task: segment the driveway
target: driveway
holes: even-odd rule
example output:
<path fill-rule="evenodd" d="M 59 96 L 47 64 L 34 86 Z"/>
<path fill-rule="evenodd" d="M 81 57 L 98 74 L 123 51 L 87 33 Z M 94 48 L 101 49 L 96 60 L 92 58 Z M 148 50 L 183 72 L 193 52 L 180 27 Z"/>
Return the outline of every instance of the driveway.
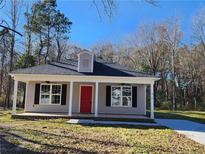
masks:
<path fill-rule="evenodd" d="M 189 138 L 197 142 L 205 145 L 205 124 L 202 124 L 186 120 L 182 120 L 168 119 L 156 119 L 156 122 L 161 125 L 163 125 L 172 129 L 181 134 L 183 134 Z"/>

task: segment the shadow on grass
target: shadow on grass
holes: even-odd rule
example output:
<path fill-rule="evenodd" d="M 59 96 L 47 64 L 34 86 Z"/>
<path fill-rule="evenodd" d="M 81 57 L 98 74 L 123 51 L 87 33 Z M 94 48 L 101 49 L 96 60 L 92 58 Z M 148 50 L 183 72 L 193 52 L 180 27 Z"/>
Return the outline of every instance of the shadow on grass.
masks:
<path fill-rule="evenodd" d="M 82 136 L 75 136 L 72 134 L 57 134 L 45 132 L 37 130 L 30 130 L 36 133 L 36 135 L 40 135 L 44 136 L 44 135 L 52 137 L 63 138 L 74 139 L 76 141 L 82 142 L 82 139 L 86 141 L 86 142 L 88 141 L 92 143 L 95 143 L 106 146 L 111 145 L 117 147 L 130 147 L 130 145 L 129 144 L 119 143 L 112 141 L 108 140 L 104 141 L 100 140 L 100 138 L 96 139 L 98 138 L 95 139 L 91 138 L 82 138 Z"/>
<path fill-rule="evenodd" d="M 44 143 L 37 141 L 31 140 L 18 135 L 10 132 L 3 132 L 7 135 L 9 135 L 16 138 L 21 140 L 27 142 L 40 145 L 42 146 L 46 146 L 42 149 L 45 149 L 48 150 L 48 151 L 46 151 L 47 154 L 48 152 L 49 154 L 49 150 L 46 148 L 50 148 L 52 151 L 52 149 L 59 150 L 57 149 L 62 150 L 67 150 L 63 152 L 81 153 L 87 153 L 92 154 L 96 152 L 85 151 L 87 150 L 82 150 L 78 148 L 75 148 L 62 146 L 51 144 Z M 45 152 L 42 152 L 44 153 L 45 153 Z"/>
<path fill-rule="evenodd" d="M 112 125 L 114 124 L 71 124 L 74 125 L 80 125 L 86 127 L 105 127 L 110 128 L 108 127 L 113 128 L 119 128 L 134 129 L 141 129 L 145 130 L 152 129 L 167 129 L 167 127 L 163 126 L 140 126 L 140 125 L 138 126 L 134 125 L 118 124 Z"/>
<path fill-rule="evenodd" d="M 15 154 L 15 153 L 28 154 L 40 154 L 39 152 L 35 152 L 26 148 L 21 147 L 12 143 L 11 143 L 4 139 L 2 135 L 0 135 L 0 153 L 3 154 L 12 154 L 10 153 Z"/>
<path fill-rule="evenodd" d="M 155 114 L 155 118 L 168 119 L 176 119 L 189 120 L 191 121 L 200 123 L 205 124 L 205 119 L 196 117 L 192 117 L 180 114 L 181 113 L 173 112 L 174 113 L 170 112 L 157 112 L 156 110 Z M 190 115 L 192 114 L 188 114 L 186 113 L 184 114 Z M 196 114 L 198 114 L 197 112 Z"/>
<path fill-rule="evenodd" d="M 39 141 L 32 139 L 25 138 L 24 136 L 20 135 L 22 133 L 26 135 L 28 133 L 28 135 L 31 134 L 34 136 L 42 136 L 40 137 L 45 138 L 50 137 L 48 138 L 59 140 L 63 138 L 66 138 L 74 140 L 76 144 L 77 143 L 86 142 L 92 144 L 96 144 L 104 146 L 108 146 L 123 147 L 128 147 L 132 146 L 126 143 L 120 143 L 110 140 L 103 140 L 99 137 L 100 138 L 90 138 L 89 136 L 85 137 L 83 137 L 80 135 L 79 134 L 73 135 L 73 133 L 70 134 L 65 132 L 62 132 L 59 134 L 54 133 L 46 132 L 39 130 L 27 129 L 29 132 L 27 132 L 21 129 L 14 129 L 14 131 L 20 132 L 17 134 L 18 133 L 13 133 L 13 129 L 3 128 L 2 127 L 2 132 L 6 135 L 12 138 L 14 138 L 18 140 L 34 144 L 44 146 L 43 150 L 44 149 L 47 149 L 49 153 L 49 149 L 57 149 L 62 150 L 65 152 L 84 153 L 95 153 L 97 152 L 93 152 L 87 151 L 83 149 L 73 147 L 67 147 L 63 145 L 57 145 L 50 143 L 46 143 L 43 141 Z M 88 127 L 105 127 L 120 128 L 139 129 L 151 129 L 149 128 L 156 129 L 163 129 L 166 127 L 153 127 L 135 126 L 136 127 L 121 125 L 112 126 L 106 125 L 83 125 L 81 126 Z M 22 150 L 24 153 L 23 149 L 20 150 L 20 154 Z M 10 149 L 9 147 L 8 151 Z M 18 145 L 13 145 L 16 146 Z"/>

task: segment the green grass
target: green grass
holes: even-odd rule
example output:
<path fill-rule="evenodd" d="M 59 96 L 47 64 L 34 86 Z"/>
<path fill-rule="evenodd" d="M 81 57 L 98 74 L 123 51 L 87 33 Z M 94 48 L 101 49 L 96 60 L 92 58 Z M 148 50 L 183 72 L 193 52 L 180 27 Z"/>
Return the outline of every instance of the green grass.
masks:
<path fill-rule="evenodd" d="M 0 131 L 1 143 L 4 144 L 2 149 L 1 149 L 0 153 L 13 153 L 15 150 L 19 153 L 89 153 L 151 153 L 204 153 L 205 149 L 205 146 L 199 144 L 189 139 L 182 135 L 178 134 L 171 130 L 167 128 L 163 127 L 145 127 L 139 126 L 135 127 L 131 126 L 118 126 L 120 125 L 113 126 L 105 125 L 107 126 L 93 125 L 84 125 L 66 124 L 66 119 L 35 120 L 31 120 L 15 119 L 11 118 L 10 111 L 0 111 Z"/>
<path fill-rule="evenodd" d="M 151 123 L 156 123 L 153 119 L 149 119 L 148 117 L 148 119 L 138 118 L 139 119 L 135 118 L 115 118 L 105 117 L 107 118 L 101 117 L 90 117 L 74 116 L 76 117 L 72 117 L 72 119 L 85 119 L 99 121 L 116 121 L 131 122 L 136 122 Z M 16 116 L 12 116 L 12 118 L 21 119 L 33 120 L 38 119 L 59 119 L 59 117 L 54 117 L 38 116 L 30 116 L 18 115 L 14 115 Z M 63 119 L 67 119 L 67 117 L 62 117 Z"/>
<path fill-rule="evenodd" d="M 152 119 L 150 119 L 148 118 L 149 119 L 137 118 L 139 119 L 135 118 L 115 118 L 117 117 L 113 118 L 107 117 L 106 118 L 102 117 L 92 117 L 94 118 L 86 117 L 73 117 L 75 120 L 75 118 L 78 119 L 91 119 L 97 121 L 116 121 L 131 122 L 139 122 L 150 123 L 154 123 L 156 122 Z"/>
<path fill-rule="evenodd" d="M 121 118 L 115 117 L 113 118 L 109 117 L 103 118 L 105 117 L 90 117 L 74 116 L 76 117 L 72 117 L 72 119 L 89 119 L 97 121 L 116 121 L 131 122 L 136 122 L 151 123 L 156 123 L 153 119 L 147 118 L 148 119 L 142 118 Z M 56 119 L 60 118 L 58 116 L 56 117 L 37 116 L 27 116 L 18 115 L 14 116 L 11 117 L 18 119 L 24 119 L 31 120 L 40 119 L 38 120 L 43 119 Z M 17 109 L 17 113 L 23 113 L 24 111 L 25 110 L 19 109 Z M 66 119 L 68 117 L 62 117 L 62 119 Z"/>
<path fill-rule="evenodd" d="M 193 122 L 205 123 L 205 112 L 193 111 L 177 111 L 161 110 L 156 110 L 155 113 L 155 118 L 159 118 L 174 119 L 181 119 L 195 121 Z"/>

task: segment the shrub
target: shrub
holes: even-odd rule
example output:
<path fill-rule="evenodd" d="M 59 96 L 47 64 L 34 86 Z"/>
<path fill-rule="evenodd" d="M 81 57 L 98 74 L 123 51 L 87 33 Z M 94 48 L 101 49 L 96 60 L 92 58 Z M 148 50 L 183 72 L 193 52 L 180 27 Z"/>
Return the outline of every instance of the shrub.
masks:
<path fill-rule="evenodd" d="M 164 91 L 160 90 L 159 89 L 156 93 L 155 98 L 155 105 L 156 107 L 160 107 L 161 103 L 161 102 L 165 101 L 166 98 L 165 93 Z"/>
<path fill-rule="evenodd" d="M 172 108 L 172 102 L 168 101 L 164 101 L 160 103 L 160 109 L 165 110 L 171 110 Z"/>
<path fill-rule="evenodd" d="M 197 110 L 201 111 L 205 111 L 205 100 L 203 99 L 202 101 L 198 102 L 197 103 Z M 205 99 L 205 96 L 204 97 Z"/>
<path fill-rule="evenodd" d="M 3 107 L 4 105 L 4 97 L 0 97 L 0 107 Z"/>

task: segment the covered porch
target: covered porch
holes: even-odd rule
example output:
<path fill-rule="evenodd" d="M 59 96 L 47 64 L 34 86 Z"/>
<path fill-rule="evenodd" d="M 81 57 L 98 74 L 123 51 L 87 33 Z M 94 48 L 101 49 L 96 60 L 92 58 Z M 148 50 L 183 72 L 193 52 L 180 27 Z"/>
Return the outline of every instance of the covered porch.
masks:
<path fill-rule="evenodd" d="M 49 118 L 47 119 L 52 118 L 95 118 L 95 115 L 93 114 L 83 114 L 73 113 L 72 116 L 68 116 L 68 114 L 66 113 L 41 113 L 27 112 L 23 112 L 25 113 L 20 113 L 15 115 L 14 117 L 15 117 L 19 118 L 17 117 L 27 118 L 32 117 L 41 118 L 45 119 L 43 118 Z M 98 118 L 104 118 L 121 119 L 150 119 L 149 117 L 142 115 L 131 115 L 115 114 L 98 114 Z"/>
<path fill-rule="evenodd" d="M 87 117 L 116 118 L 142 119 L 149 119 L 149 117 L 146 117 L 146 109 L 143 115 L 138 113 L 133 113 L 133 111 L 127 107 L 121 108 L 120 107 L 119 112 L 111 113 L 116 110 L 112 107 L 106 108 L 106 112 L 102 113 L 101 107 L 101 103 L 104 98 L 102 95 L 102 91 L 99 87 L 105 84 L 130 85 L 143 85 L 144 89 L 145 99 L 146 100 L 146 91 L 147 86 L 150 86 L 150 118 L 154 120 L 154 79 L 138 77 L 117 77 L 85 76 L 84 77 L 78 76 L 68 76 L 62 75 L 58 76 L 54 75 L 19 75 L 14 75 L 14 91 L 13 100 L 12 115 L 21 116 L 26 116 L 59 117 Z M 54 113 L 50 112 L 27 112 L 20 114 L 16 114 L 17 93 L 18 87 L 18 82 L 20 81 L 26 83 L 26 95 L 25 104 L 29 102 L 29 93 L 28 91 L 30 82 L 38 82 L 61 83 L 65 83 L 69 84 L 67 92 L 68 94 L 67 105 L 62 108 L 67 108 L 67 112 L 58 113 L 58 110 Z M 93 102 L 92 103 L 92 111 L 90 114 L 78 113 L 74 110 L 77 107 L 73 107 L 76 105 L 75 97 L 76 91 L 74 90 L 77 83 L 82 83 L 85 85 L 92 83 L 93 87 L 92 92 L 93 93 L 92 98 Z M 123 110 L 126 110 L 125 115 Z M 145 100 L 145 106 L 146 108 L 146 102 Z M 132 112 L 130 115 L 129 112 L 130 111 Z"/>

